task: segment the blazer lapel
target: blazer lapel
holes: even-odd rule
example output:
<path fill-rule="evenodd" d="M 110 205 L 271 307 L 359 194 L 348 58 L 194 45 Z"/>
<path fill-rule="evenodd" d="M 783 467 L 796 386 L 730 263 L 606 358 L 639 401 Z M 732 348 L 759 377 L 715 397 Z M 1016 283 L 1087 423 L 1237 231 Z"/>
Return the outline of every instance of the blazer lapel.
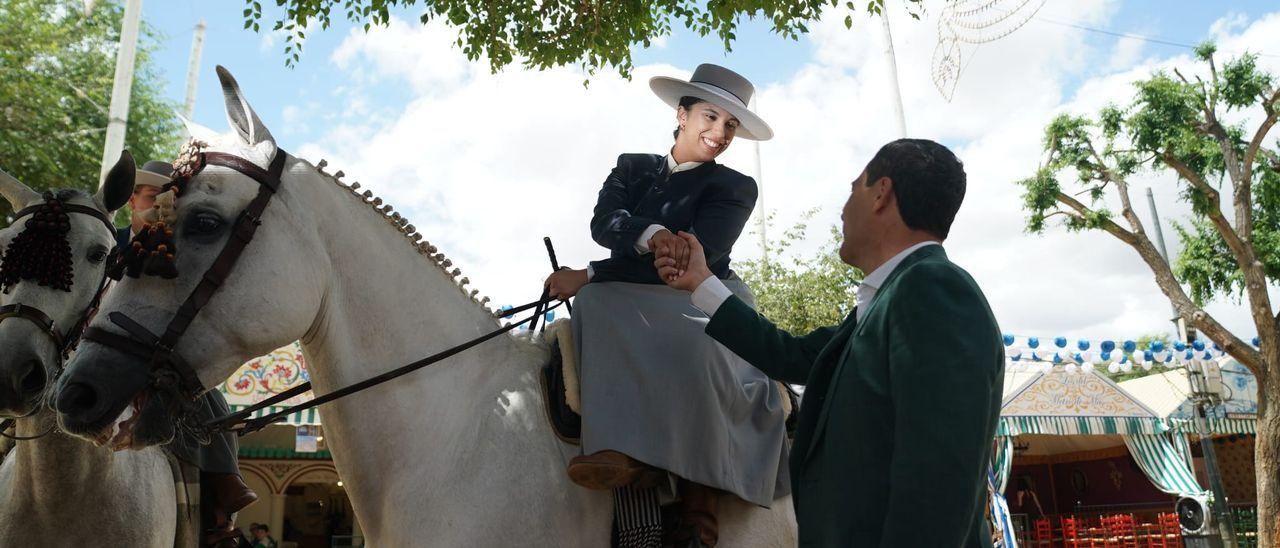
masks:
<path fill-rule="evenodd" d="M 825 391 L 823 401 L 818 413 L 807 448 L 804 449 L 804 461 L 808 460 L 822 438 L 840 374 L 849 359 L 849 353 L 852 352 L 853 343 L 870 322 L 871 315 L 887 298 L 876 298 L 871 302 L 863 315 L 863 321 L 856 321 L 857 307 L 850 315 L 852 321 L 824 350 L 820 358 L 830 359 L 834 356 L 837 362 L 823 369 L 830 372 L 825 379 L 813 379 L 817 381 L 825 380 L 826 385 L 818 388 Z M 945 252 L 941 245 L 929 245 L 909 254 L 890 274 L 877 292 L 877 296 L 884 296 L 895 283 L 898 277 L 908 266 L 938 254 L 945 258 Z"/>

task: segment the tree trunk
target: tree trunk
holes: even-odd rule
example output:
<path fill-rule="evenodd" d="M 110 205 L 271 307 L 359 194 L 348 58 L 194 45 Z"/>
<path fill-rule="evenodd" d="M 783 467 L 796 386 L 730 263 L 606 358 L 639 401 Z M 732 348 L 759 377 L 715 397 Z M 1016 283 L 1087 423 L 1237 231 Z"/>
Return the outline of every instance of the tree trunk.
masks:
<path fill-rule="evenodd" d="M 1259 407 L 1258 411 L 1255 459 L 1257 490 L 1258 546 L 1280 546 L 1280 412 L 1276 409 L 1280 402 L 1280 357 L 1280 349 L 1268 349 L 1266 364 L 1267 379 L 1259 379 Z"/>

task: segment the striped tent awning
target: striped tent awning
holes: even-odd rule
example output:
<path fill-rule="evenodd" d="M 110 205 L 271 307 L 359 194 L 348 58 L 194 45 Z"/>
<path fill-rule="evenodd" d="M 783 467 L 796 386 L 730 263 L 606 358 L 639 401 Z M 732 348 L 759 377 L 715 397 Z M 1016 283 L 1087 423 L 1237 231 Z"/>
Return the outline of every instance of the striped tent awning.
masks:
<path fill-rule="evenodd" d="M 296 412 L 288 415 L 286 420 L 278 424 L 287 424 L 295 426 L 313 425 L 317 425 L 321 424 L 319 414 L 315 408 L 305 410 Z M 284 407 L 271 406 L 254 412 L 251 416 L 257 418 L 282 411 L 288 408 Z M 232 412 L 237 412 L 248 408 L 248 405 L 233 405 L 229 406 Z"/>
<path fill-rule="evenodd" d="M 1154 417 L 1092 417 L 1070 416 L 1002 416 L 997 427 L 997 436 L 1013 436 L 1025 434 L 1082 435 L 1130 434 L 1156 434 L 1166 432 L 1169 428 L 1164 421 Z"/>
<path fill-rule="evenodd" d="M 1231 434 L 1257 434 L 1257 418 L 1239 418 L 1209 417 L 1208 422 L 1209 429 L 1212 434 L 1224 435 Z M 1169 419 L 1173 430 L 1186 434 L 1194 434 L 1198 433 L 1194 419 Z"/>
<path fill-rule="evenodd" d="M 1183 452 L 1176 447 L 1172 438 L 1166 435 L 1125 435 L 1124 441 L 1135 461 L 1155 486 L 1163 492 L 1178 495 L 1191 495 L 1203 492 L 1194 474 L 1189 468 Z"/>

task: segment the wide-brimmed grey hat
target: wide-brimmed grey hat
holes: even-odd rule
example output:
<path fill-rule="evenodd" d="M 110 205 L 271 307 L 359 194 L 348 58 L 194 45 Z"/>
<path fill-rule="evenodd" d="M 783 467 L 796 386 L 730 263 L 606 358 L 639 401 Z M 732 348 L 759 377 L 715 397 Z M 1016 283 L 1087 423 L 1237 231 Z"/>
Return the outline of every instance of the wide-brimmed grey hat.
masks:
<path fill-rule="evenodd" d="M 754 91 L 753 85 L 742 76 L 726 68 L 712 64 L 701 64 L 695 70 L 689 81 L 685 81 L 675 78 L 660 76 L 650 78 L 650 87 L 656 95 L 673 108 L 677 107 L 682 97 L 690 96 L 710 102 L 728 111 L 741 122 L 736 134 L 746 139 L 757 140 L 768 140 L 773 136 L 773 132 L 766 122 L 752 111 L 748 106 Z"/>
<path fill-rule="evenodd" d="M 135 181 L 135 185 L 145 185 L 157 187 L 161 187 L 172 181 L 171 176 L 173 169 L 172 165 L 166 162 L 160 161 L 148 161 L 136 172 Z"/>

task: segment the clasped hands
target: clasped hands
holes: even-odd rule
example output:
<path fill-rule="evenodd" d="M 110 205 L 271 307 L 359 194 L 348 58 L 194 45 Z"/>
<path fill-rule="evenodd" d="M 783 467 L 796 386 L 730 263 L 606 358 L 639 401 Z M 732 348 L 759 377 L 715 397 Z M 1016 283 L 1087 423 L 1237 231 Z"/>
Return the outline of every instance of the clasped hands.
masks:
<path fill-rule="evenodd" d="M 691 291 L 712 275 L 707 266 L 703 247 L 694 235 L 682 231 L 676 234 L 664 229 L 657 232 L 650 238 L 648 245 L 654 257 L 654 266 L 663 281 L 673 288 Z M 585 269 L 570 269 L 566 268 L 551 274 L 544 282 L 544 288 L 550 297 L 566 300 L 574 296 L 589 280 Z"/>
<path fill-rule="evenodd" d="M 654 265 L 661 279 L 671 287 L 691 292 L 712 275 L 708 268 L 703 247 L 694 235 L 683 231 L 674 235 L 664 230 L 655 235 L 651 241 L 650 248 L 653 252 L 655 260 Z M 670 237 L 660 241 L 656 241 L 662 233 Z"/>

